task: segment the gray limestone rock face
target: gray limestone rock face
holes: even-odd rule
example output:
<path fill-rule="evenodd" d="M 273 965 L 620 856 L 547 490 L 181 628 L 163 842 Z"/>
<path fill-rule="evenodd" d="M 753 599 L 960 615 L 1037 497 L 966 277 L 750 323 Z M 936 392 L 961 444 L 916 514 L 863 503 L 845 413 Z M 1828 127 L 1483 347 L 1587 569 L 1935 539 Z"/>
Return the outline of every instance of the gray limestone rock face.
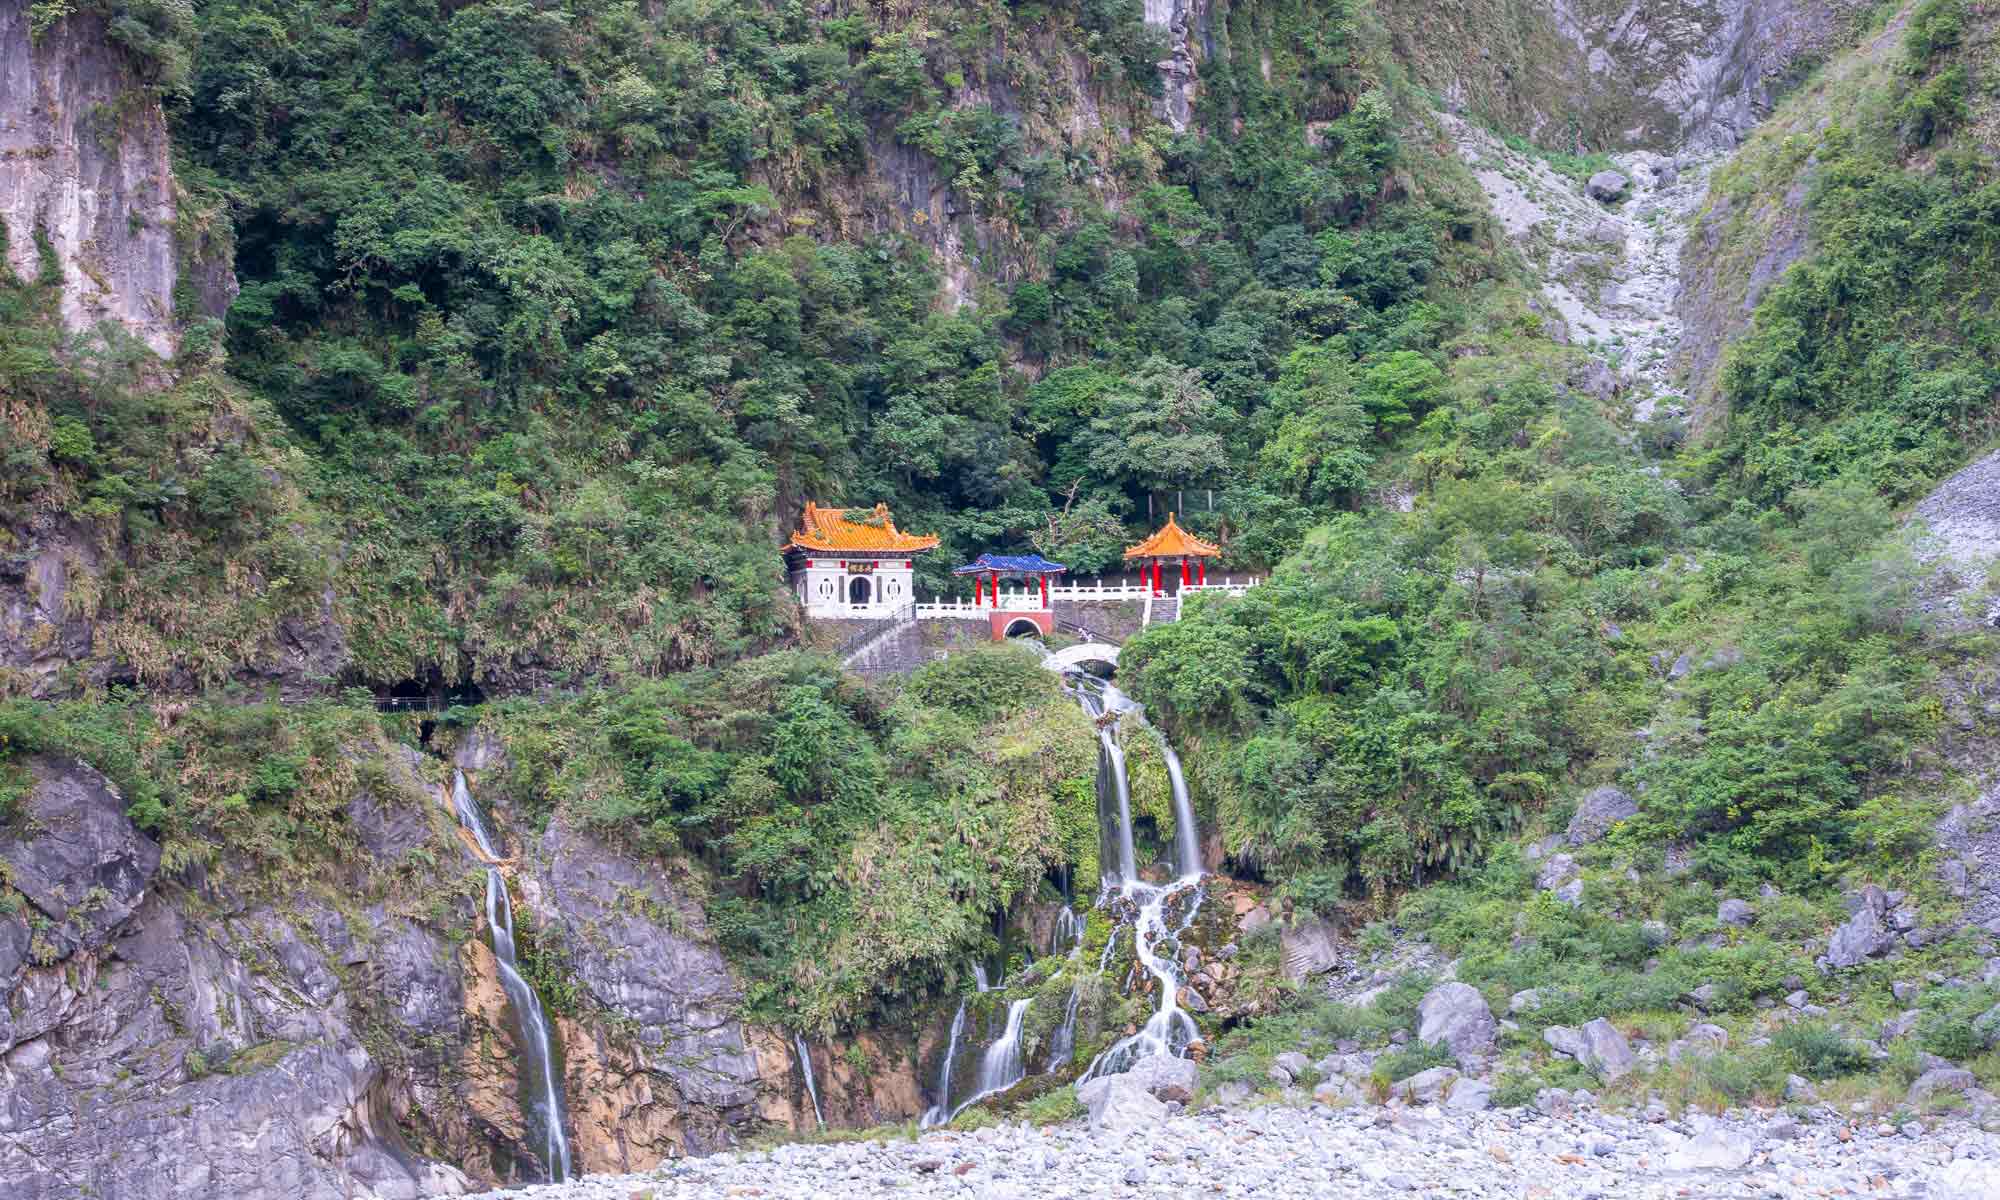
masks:
<path fill-rule="evenodd" d="M 17 819 L 0 832 L 0 861 L 6 864 L 10 881 L 35 909 L 57 925 L 48 936 L 57 955 L 65 957 L 79 948 L 98 948 L 138 907 L 160 862 L 160 848 L 126 817 L 124 800 L 104 775 L 78 761 L 39 757 L 28 763 L 34 782 Z"/>
<path fill-rule="evenodd" d="M 1461 1077 L 1461 1072 L 1449 1067 L 1437 1067 L 1420 1072 L 1397 1083 L 1391 1090 L 1391 1094 L 1408 1102 L 1422 1104 L 1432 1103 L 1444 1097 L 1454 1089 L 1454 1085 Z"/>
<path fill-rule="evenodd" d="M 746 1116 L 757 1095 L 758 1069 L 736 1014 L 742 994 L 717 946 L 706 937 L 701 911 L 674 893 L 660 870 L 616 851 L 559 819 L 543 837 L 546 897 L 575 974 L 599 1006 L 634 1025 L 649 1068 L 669 1082 L 689 1102 Z"/>
<path fill-rule="evenodd" d="M 1581 846 L 1600 840 L 1614 825 L 1639 814 L 1639 805 L 1629 794 L 1615 787 L 1605 786 L 1593 789 L 1582 798 L 1566 830 L 1566 841 L 1572 846 Z"/>
<path fill-rule="evenodd" d="M 121 1200 L 180 1195 L 229 1196 L 236 1200 L 334 1200 L 364 1193 L 408 1196 L 462 1193 L 466 1180 L 455 1170 L 421 1162 L 401 1146 L 389 1110 L 383 1071 L 348 1022 L 349 999 L 328 956 L 272 908 L 183 911 L 176 885 L 151 886 L 159 850 L 132 827 L 116 794 L 98 773 L 72 761 L 33 760 L 36 781 L 25 820 L 9 827 L 0 851 L 33 905 L 74 936 L 37 945 L 17 919 L 0 923 L 0 1078 L 0 1174 L 9 1200 L 50 1200 L 85 1195 Z"/>
<path fill-rule="evenodd" d="M 1427 992 L 1420 1004 L 1418 1038 L 1421 1042 L 1446 1044 L 1460 1058 L 1483 1056 L 1491 1051 L 1497 1037 L 1497 1022 L 1479 991 L 1464 983 L 1451 982 L 1438 985 Z"/>
<path fill-rule="evenodd" d="M 173 294 L 178 277 L 175 189 L 167 126 L 158 102 L 150 99 L 125 55 L 109 40 L 103 18 L 85 7 L 58 21 L 38 38 L 31 37 L 28 4 L 0 5 L 0 223 L 6 228 L 6 262 L 18 279 L 36 280 L 41 272 L 38 232 L 52 250 L 61 273 L 61 316 L 71 330 L 88 331 L 105 321 L 116 322 L 164 358 L 175 353 Z M 91 124 L 105 119 L 117 124 L 109 137 Z"/>
<path fill-rule="evenodd" d="M 1717 919 L 1722 924 L 1741 928 L 1745 928 L 1754 923 L 1756 914 L 1753 906 L 1746 901 L 1739 899 L 1725 899 L 1718 906 Z"/>

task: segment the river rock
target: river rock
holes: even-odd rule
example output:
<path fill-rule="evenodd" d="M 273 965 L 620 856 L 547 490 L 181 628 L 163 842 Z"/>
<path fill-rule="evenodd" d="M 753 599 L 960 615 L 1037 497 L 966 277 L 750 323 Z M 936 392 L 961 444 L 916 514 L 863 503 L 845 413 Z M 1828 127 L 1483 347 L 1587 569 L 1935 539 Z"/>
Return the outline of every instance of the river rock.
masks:
<path fill-rule="evenodd" d="M 1615 202 L 1623 197 L 1630 184 L 1628 177 L 1616 171 L 1606 170 L 1590 175 L 1586 185 L 1588 193 L 1592 198 L 1605 203 Z"/>
<path fill-rule="evenodd" d="M 1561 1026 L 1551 1026 L 1544 1030 L 1544 1041 L 1558 1052 L 1568 1055 L 1596 1072 L 1607 1081 L 1614 1081 L 1629 1073 L 1636 1064 L 1637 1058 L 1624 1036 L 1605 1018 L 1598 1018 L 1577 1029 Z"/>
<path fill-rule="evenodd" d="M 1090 1128 L 1094 1131 L 1127 1133 L 1152 1127 L 1166 1120 L 1169 1115 L 1168 1106 L 1152 1096 L 1139 1081 L 1127 1075 L 1116 1075 L 1093 1081 L 1079 1092 L 1079 1097 L 1088 1107 Z"/>
<path fill-rule="evenodd" d="M 1581 846 L 1600 840 L 1615 825 L 1638 814 L 1639 806 L 1629 794 L 1615 787 L 1603 786 L 1589 791 L 1580 801 L 1566 831 L 1566 841 L 1572 846 Z"/>
<path fill-rule="evenodd" d="M 1425 1070 L 1400 1081 L 1391 1088 L 1391 1094 L 1410 1102 L 1424 1104 L 1431 1103 L 1443 1097 L 1461 1077 L 1461 1072 L 1449 1067 L 1437 1067 Z"/>
<path fill-rule="evenodd" d="M 1287 1085 L 1300 1079 L 1306 1073 L 1310 1061 L 1303 1053 L 1292 1051 L 1279 1054 L 1275 1057 L 1271 1071 L 1271 1077 L 1276 1081 Z"/>
<path fill-rule="evenodd" d="M 1451 982 L 1434 986 L 1420 1001 L 1418 1039 L 1425 1043 L 1444 1043 L 1461 1059 L 1483 1056 L 1491 1051 L 1497 1038 L 1497 1022 L 1479 991 L 1465 983 Z"/>
<path fill-rule="evenodd" d="M 1707 1170 L 1730 1171 L 1739 1170 L 1747 1164 L 1752 1154 L 1752 1142 L 1747 1136 L 1723 1129 L 1712 1129 L 1696 1135 L 1667 1155 L 1666 1166 L 1671 1170 Z"/>
<path fill-rule="evenodd" d="M 1199 1068 L 1192 1060 L 1167 1055 L 1152 1055 L 1136 1060 L 1125 1073 L 1158 1100 L 1183 1103 L 1191 1102 L 1199 1087 Z"/>

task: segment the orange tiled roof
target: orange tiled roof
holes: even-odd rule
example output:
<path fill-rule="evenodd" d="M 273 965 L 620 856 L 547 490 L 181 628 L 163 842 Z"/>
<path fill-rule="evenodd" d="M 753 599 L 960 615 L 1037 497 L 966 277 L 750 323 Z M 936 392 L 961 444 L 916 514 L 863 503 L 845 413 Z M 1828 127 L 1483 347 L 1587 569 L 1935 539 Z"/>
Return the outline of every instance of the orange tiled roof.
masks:
<path fill-rule="evenodd" d="M 936 547 L 940 541 L 939 536 L 909 534 L 897 529 L 885 504 L 878 504 L 859 519 L 846 515 L 853 510 L 820 507 L 808 500 L 798 529 L 784 548 L 829 552 L 848 551 L 878 551 L 915 552 Z"/>
<path fill-rule="evenodd" d="M 1161 557 L 1165 558 L 1218 556 L 1221 552 L 1219 547 L 1190 534 L 1177 525 L 1174 513 L 1170 513 L 1167 524 L 1138 544 L 1125 550 L 1123 557 L 1127 559 Z"/>

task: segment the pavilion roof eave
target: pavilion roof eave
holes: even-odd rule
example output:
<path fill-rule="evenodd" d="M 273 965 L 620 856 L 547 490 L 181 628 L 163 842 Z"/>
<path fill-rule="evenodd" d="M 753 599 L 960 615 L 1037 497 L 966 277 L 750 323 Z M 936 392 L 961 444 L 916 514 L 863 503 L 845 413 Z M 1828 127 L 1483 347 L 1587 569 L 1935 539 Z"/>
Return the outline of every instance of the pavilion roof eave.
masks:
<path fill-rule="evenodd" d="M 1123 556 L 1125 560 L 1157 558 L 1201 558 L 1221 555 L 1220 547 L 1190 534 L 1177 524 L 1176 514 L 1170 513 L 1166 524 L 1141 542 L 1125 550 Z"/>

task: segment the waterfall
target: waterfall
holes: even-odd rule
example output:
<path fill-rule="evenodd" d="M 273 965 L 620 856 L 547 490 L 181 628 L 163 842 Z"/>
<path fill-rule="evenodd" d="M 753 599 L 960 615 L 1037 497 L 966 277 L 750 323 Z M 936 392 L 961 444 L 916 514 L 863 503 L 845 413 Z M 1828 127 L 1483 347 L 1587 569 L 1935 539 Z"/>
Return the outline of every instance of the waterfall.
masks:
<path fill-rule="evenodd" d="M 552 1183 L 564 1181 L 572 1175 L 570 1148 L 565 1131 L 566 1115 L 562 1091 L 556 1079 L 550 1025 L 536 992 L 519 973 L 510 900 L 504 879 L 496 864 L 503 858 L 483 816 L 469 792 L 463 772 L 454 771 L 451 800 L 460 825 L 471 834 L 486 868 L 486 915 L 502 985 L 520 1027 L 521 1080 L 539 1088 L 540 1097 L 527 1114 L 530 1135 L 541 1133 L 543 1158 Z"/>
<path fill-rule="evenodd" d="M 1052 928 L 1048 953 L 1051 957 L 1066 954 L 1074 955 L 1081 947 L 1085 931 L 1083 921 L 1075 911 L 1066 905 L 1059 909 Z"/>
<path fill-rule="evenodd" d="M 1103 871 L 1099 906 L 1119 901 L 1137 906 L 1137 915 L 1132 923 L 1135 957 L 1159 989 L 1160 1006 L 1140 1031 L 1114 1044 L 1095 1059 L 1084 1074 L 1085 1079 L 1122 1072 L 1138 1059 L 1153 1055 L 1181 1055 L 1200 1034 L 1191 1016 L 1179 1006 L 1180 966 L 1175 960 L 1161 956 L 1155 948 L 1165 939 L 1179 939 L 1198 913 L 1203 896 L 1198 832 L 1179 759 L 1161 736 L 1145 722 L 1141 708 L 1113 686 L 1071 676 L 1078 702 L 1094 720 L 1109 712 L 1135 719 L 1157 738 L 1168 770 L 1176 824 L 1175 867 L 1178 877 L 1165 885 L 1151 885 L 1138 879 L 1133 862 L 1129 786 L 1124 757 L 1108 728 L 1100 727 L 1099 809 L 1101 825 L 1115 811 L 1118 830 L 1108 841 L 1118 847 L 1120 872 Z M 1110 946 L 1108 942 L 1104 962 L 1109 960 Z"/>
<path fill-rule="evenodd" d="M 920 1120 L 920 1128 L 929 1128 L 947 1122 L 956 1114 L 950 1103 L 954 1065 L 963 1036 L 968 1012 L 969 998 L 961 1000 L 951 1025 L 947 1049 L 941 1067 L 938 1088 L 938 1103 L 923 1114 Z M 983 993 L 991 989 L 985 963 L 974 963 L 974 974 L 977 991 Z"/>
<path fill-rule="evenodd" d="M 1075 1024 L 1080 998 L 1080 986 L 1073 985 L 1069 994 L 1062 1021 L 1051 1036 L 1048 1073 L 1052 1075 L 1068 1064 L 1074 1054 L 1075 1044 Z"/>
<path fill-rule="evenodd" d="M 966 1108 L 988 1097 L 1007 1090 L 1024 1077 L 1025 1067 L 1021 1047 L 1023 1020 L 1032 1000 L 1023 998 L 1010 1002 L 1004 1030 L 1000 1038 L 990 1045 L 982 1056 L 973 1094 L 949 1112 L 954 1118 Z"/>
<path fill-rule="evenodd" d="M 1098 780 L 1100 832 L 1100 859 L 1103 864 L 1116 863 L 1119 880 L 1137 880 L 1136 861 L 1128 779 L 1123 749 L 1118 744 L 1109 723 L 1099 725 L 1100 750 Z M 1118 693 L 1106 684 L 1103 698 L 1086 689 L 1079 689 L 1078 696 L 1085 711 L 1096 723 L 1107 713 L 1109 698 Z"/>
<path fill-rule="evenodd" d="M 824 1130 L 826 1126 L 816 1085 L 814 1069 L 808 1048 L 801 1033 L 794 1031 L 794 1048 L 799 1061 L 806 1089 L 812 1104 L 818 1129 Z"/>

